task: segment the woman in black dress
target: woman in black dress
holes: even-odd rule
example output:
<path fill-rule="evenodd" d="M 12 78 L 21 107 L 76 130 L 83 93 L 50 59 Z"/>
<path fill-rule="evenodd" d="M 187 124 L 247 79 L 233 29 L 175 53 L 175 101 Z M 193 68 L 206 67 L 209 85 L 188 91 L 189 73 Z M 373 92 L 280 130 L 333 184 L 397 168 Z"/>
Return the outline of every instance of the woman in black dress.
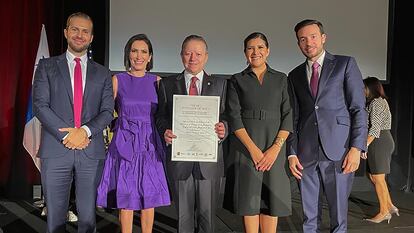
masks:
<path fill-rule="evenodd" d="M 399 215 L 399 209 L 393 205 L 388 189 L 385 178 L 385 175 L 390 173 L 390 168 L 391 158 L 394 148 L 394 142 L 390 132 L 391 126 L 391 114 L 382 85 L 378 79 L 374 77 L 369 77 L 364 80 L 365 88 L 365 92 L 367 100 L 367 108 L 369 119 L 369 126 L 367 142 L 368 148 L 368 152 L 364 158 L 367 158 L 368 170 L 368 175 L 375 187 L 380 206 L 380 211 L 372 218 L 364 220 L 376 223 L 379 223 L 385 220 L 389 222 L 393 214 Z"/>
<path fill-rule="evenodd" d="M 291 214 L 291 204 L 290 185 L 285 166 L 286 159 L 284 142 L 292 130 L 292 113 L 288 96 L 286 75 L 270 68 L 266 62 L 270 51 L 266 36 L 258 31 L 249 35 L 244 41 L 244 51 L 248 66 L 245 70 L 240 73 L 233 75 L 228 85 L 227 102 L 229 128 L 231 133 L 230 138 L 230 149 L 228 157 L 225 199 L 227 200 L 224 207 L 236 214 L 243 216 L 245 232 L 259 232 L 259 225 L 262 232 L 276 232 L 277 216 L 286 216 Z"/>

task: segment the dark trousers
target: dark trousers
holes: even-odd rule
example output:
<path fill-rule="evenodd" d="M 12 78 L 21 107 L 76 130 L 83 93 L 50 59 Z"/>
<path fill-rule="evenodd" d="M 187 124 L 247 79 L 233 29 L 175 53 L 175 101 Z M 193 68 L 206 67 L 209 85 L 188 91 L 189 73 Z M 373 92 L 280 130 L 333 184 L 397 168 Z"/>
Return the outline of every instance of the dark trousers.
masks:
<path fill-rule="evenodd" d="M 104 160 L 91 160 L 82 153 L 71 152 L 61 157 L 55 158 L 41 159 L 41 173 L 42 183 L 45 194 L 46 202 L 48 210 L 47 219 L 47 228 L 49 233 L 61 232 L 65 232 L 66 221 L 71 185 L 74 178 L 76 189 L 76 203 L 78 214 L 78 232 L 85 233 L 96 232 L 95 208 L 96 204 L 96 189 L 101 177 Z"/>
<path fill-rule="evenodd" d="M 175 180 L 171 182 L 172 194 L 175 205 L 178 218 L 178 233 L 192 233 L 197 232 L 214 233 L 217 204 L 219 193 L 219 179 L 197 179 L 193 174 L 186 180 Z"/>

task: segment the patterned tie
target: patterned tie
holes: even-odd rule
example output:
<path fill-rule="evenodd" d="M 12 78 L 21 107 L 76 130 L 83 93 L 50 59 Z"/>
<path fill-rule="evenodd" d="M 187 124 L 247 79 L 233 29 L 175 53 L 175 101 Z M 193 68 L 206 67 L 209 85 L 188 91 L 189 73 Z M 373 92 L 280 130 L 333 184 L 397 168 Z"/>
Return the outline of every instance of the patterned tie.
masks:
<path fill-rule="evenodd" d="M 194 76 L 194 77 L 191 78 L 191 81 L 189 89 L 189 95 L 198 95 L 198 92 L 196 83 L 198 79 L 198 78 Z"/>
<path fill-rule="evenodd" d="M 316 62 L 315 61 L 312 65 L 312 74 L 310 82 L 311 94 L 312 92 L 313 97 L 316 97 L 318 90 L 318 84 L 319 74 L 318 69 L 320 65 Z"/>
<path fill-rule="evenodd" d="M 81 58 L 76 58 L 74 59 L 76 63 L 74 70 L 74 121 L 76 129 L 81 127 L 81 123 L 82 103 L 83 97 L 82 76 L 81 63 L 80 65 Z"/>

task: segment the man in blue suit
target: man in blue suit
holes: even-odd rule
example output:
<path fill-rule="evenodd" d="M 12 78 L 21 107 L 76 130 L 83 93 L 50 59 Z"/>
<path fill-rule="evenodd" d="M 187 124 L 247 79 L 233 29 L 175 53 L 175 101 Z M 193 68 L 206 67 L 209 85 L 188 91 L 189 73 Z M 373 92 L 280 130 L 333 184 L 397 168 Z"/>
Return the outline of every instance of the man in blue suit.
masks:
<path fill-rule="evenodd" d="M 35 75 L 33 87 L 33 103 L 35 116 L 42 122 L 42 134 L 39 152 L 41 160 L 41 178 L 48 210 L 47 221 L 47 228 L 49 233 L 65 232 L 66 217 L 72 180 L 75 179 L 76 193 L 76 204 L 78 212 L 78 232 L 96 232 L 95 210 L 96 194 L 96 189 L 100 179 L 105 156 L 105 150 L 102 130 L 111 122 L 114 104 L 110 70 L 88 59 L 86 51 L 93 38 L 93 24 L 91 18 L 83 13 L 75 13 L 68 17 L 66 28 L 64 32 L 68 45 L 67 51 L 63 55 L 40 60 Z"/>
<path fill-rule="evenodd" d="M 323 50 L 326 39 L 322 24 L 315 20 L 303 20 L 295 26 L 296 35 L 300 49 L 307 59 L 288 74 L 292 106 L 294 111 L 294 133 L 289 136 L 288 143 L 289 166 L 292 173 L 299 181 L 304 216 L 303 229 L 305 233 L 321 231 L 322 192 L 324 192 L 329 206 L 331 232 L 347 232 L 347 222 L 348 200 L 351 190 L 355 171 L 359 166 L 361 152 L 366 150 L 367 126 L 367 115 L 365 109 L 364 87 L 361 74 L 354 58 L 346 56 L 333 55 Z"/>

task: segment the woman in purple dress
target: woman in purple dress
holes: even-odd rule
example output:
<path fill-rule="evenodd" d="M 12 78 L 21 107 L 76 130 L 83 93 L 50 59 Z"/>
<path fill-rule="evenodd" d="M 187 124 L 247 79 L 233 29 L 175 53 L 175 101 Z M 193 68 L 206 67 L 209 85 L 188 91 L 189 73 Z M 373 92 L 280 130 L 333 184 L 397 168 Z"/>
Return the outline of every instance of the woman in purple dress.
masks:
<path fill-rule="evenodd" d="M 147 73 L 153 66 L 152 56 L 153 52 L 152 45 L 146 35 L 139 34 L 130 38 L 125 47 L 124 54 L 124 64 L 127 71 L 113 76 L 113 87 L 118 117 L 115 124 L 113 138 L 109 147 L 101 181 L 98 188 L 97 205 L 103 207 L 120 209 L 119 216 L 122 232 L 132 232 L 133 210 L 141 210 L 141 224 L 142 232 L 152 232 L 154 217 L 154 207 L 170 205 L 170 198 L 163 165 L 165 158 L 165 150 L 155 127 L 154 116 L 158 103 L 156 91 L 160 77 Z"/>

